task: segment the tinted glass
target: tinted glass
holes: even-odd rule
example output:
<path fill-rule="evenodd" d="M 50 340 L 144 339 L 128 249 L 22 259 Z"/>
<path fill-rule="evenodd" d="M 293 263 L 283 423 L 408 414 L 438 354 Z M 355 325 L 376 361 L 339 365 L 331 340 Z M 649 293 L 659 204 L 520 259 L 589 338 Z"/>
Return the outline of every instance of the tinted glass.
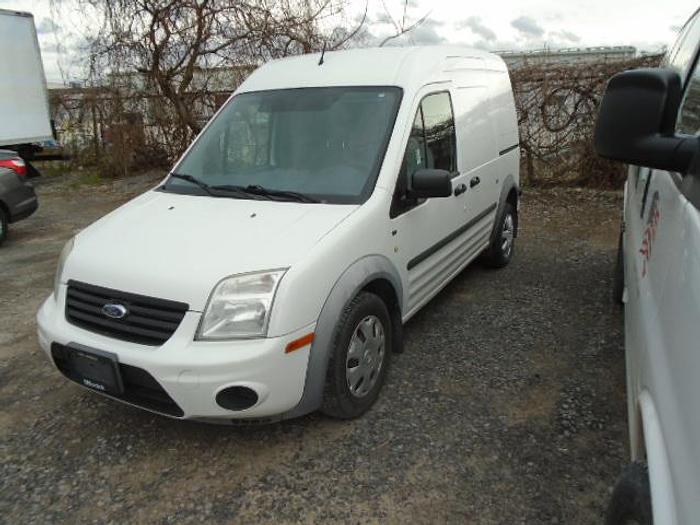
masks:
<path fill-rule="evenodd" d="M 448 93 L 438 93 L 424 98 L 421 104 L 423 115 L 427 148 L 427 167 L 446 170 L 452 172 L 456 172 L 455 135 L 455 128 L 450 97 Z"/>
<path fill-rule="evenodd" d="M 677 131 L 685 134 L 696 135 L 700 133 L 700 73 L 697 62 L 689 80 L 685 91 L 684 100 L 680 110 Z"/>
<path fill-rule="evenodd" d="M 323 201 L 342 203 L 361 202 L 371 192 L 379 170 L 401 97 L 401 89 L 392 87 L 340 87 L 279 90 L 240 94 L 234 98 L 216 118 L 175 170 L 179 173 L 193 176 L 210 185 L 262 186 L 268 189 L 299 192 Z M 189 189 L 194 192 L 197 188 L 182 180 L 170 179 L 166 188 Z"/>
<path fill-rule="evenodd" d="M 697 47 L 700 40 L 700 18 L 696 15 L 693 19 L 689 21 L 683 29 L 676 43 L 669 53 L 666 61 L 669 66 L 674 69 L 685 79 L 694 58 Z"/>
<path fill-rule="evenodd" d="M 402 175 L 400 179 L 405 180 L 416 171 L 423 168 L 427 168 L 427 155 L 424 134 L 423 120 L 420 107 L 415 118 L 409 139 L 407 145 L 402 165 Z"/>

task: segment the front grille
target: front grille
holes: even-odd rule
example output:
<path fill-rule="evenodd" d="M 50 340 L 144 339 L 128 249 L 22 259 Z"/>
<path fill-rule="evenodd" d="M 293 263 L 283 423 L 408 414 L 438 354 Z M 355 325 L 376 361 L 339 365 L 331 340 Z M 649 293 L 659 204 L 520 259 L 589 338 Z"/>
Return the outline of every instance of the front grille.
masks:
<path fill-rule="evenodd" d="M 124 391 L 122 395 L 108 394 L 111 396 L 141 407 L 171 416 L 182 417 L 185 413 L 153 377 L 143 369 L 129 365 L 118 363 Z M 64 346 L 53 342 L 51 349 L 53 360 L 59 370 L 70 380 L 82 385 L 80 378 L 70 366 L 70 360 L 67 355 L 68 349 Z"/>
<path fill-rule="evenodd" d="M 178 327 L 189 307 L 184 303 L 129 293 L 70 280 L 68 284 L 65 314 L 68 322 L 84 329 L 118 339 L 147 345 L 158 346 L 166 342 Z M 110 318 L 103 313 L 102 306 L 115 302 L 126 307 L 128 313 L 121 319 Z"/>

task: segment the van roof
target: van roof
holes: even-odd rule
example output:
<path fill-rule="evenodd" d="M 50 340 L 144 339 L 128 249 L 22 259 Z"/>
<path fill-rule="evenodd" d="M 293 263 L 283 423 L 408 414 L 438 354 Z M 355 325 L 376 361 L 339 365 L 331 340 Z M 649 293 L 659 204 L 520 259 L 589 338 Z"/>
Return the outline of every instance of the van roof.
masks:
<path fill-rule="evenodd" d="M 320 53 L 302 55 L 271 61 L 256 70 L 239 88 L 238 92 L 305 87 L 348 86 L 398 86 L 407 91 L 413 91 L 426 84 L 446 81 L 470 71 L 493 71 L 506 73 L 506 65 L 500 57 L 491 53 L 471 48 L 452 46 L 425 46 L 421 47 L 398 47 L 364 48 L 325 52 L 323 65 L 319 65 Z"/>

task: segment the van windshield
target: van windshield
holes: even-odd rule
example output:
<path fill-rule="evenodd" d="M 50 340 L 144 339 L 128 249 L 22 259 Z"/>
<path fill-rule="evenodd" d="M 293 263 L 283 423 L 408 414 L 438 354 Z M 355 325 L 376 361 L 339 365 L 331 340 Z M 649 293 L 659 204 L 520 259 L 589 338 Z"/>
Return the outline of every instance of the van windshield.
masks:
<path fill-rule="evenodd" d="M 285 192 L 301 194 L 312 200 L 333 203 L 360 203 L 368 198 L 373 189 L 389 139 L 401 98 L 401 89 L 396 87 L 328 87 L 277 90 L 245 93 L 235 96 L 223 109 L 174 170 L 180 176 L 169 178 L 163 190 L 199 194 L 207 187 L 253 188 L 257 192 L 249 198 L 260 198 L 266 190 L 278 197 Z M 245 198 L 246 193 L 239 192 L 232 196 Z"/>

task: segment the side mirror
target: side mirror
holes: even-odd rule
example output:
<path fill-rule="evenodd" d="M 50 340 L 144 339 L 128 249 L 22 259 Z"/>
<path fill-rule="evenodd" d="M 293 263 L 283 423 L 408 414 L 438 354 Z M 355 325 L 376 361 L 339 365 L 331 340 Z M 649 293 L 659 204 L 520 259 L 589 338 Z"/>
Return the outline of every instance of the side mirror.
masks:
<path fill-rule="evenodd" d="M 412 174 L 408 193 L 410 197 L 419 198 L 448 197 L 452 195 L 452 185 L 449 171 L 437 169 L 419 169 Z"/>
<path fill-rule="evenodd" d="M 682 95 L 680 76 L 674 70 L 657 68 L 632 70 L 615 75 L 608 83 L 600 107 L 594 135 L 594 145 L 598 154 L 606 158 L 657 169 L 686 173 L 698 149 L 698 139 L 692 136 L 675 134 L 675 128 Z"/>

